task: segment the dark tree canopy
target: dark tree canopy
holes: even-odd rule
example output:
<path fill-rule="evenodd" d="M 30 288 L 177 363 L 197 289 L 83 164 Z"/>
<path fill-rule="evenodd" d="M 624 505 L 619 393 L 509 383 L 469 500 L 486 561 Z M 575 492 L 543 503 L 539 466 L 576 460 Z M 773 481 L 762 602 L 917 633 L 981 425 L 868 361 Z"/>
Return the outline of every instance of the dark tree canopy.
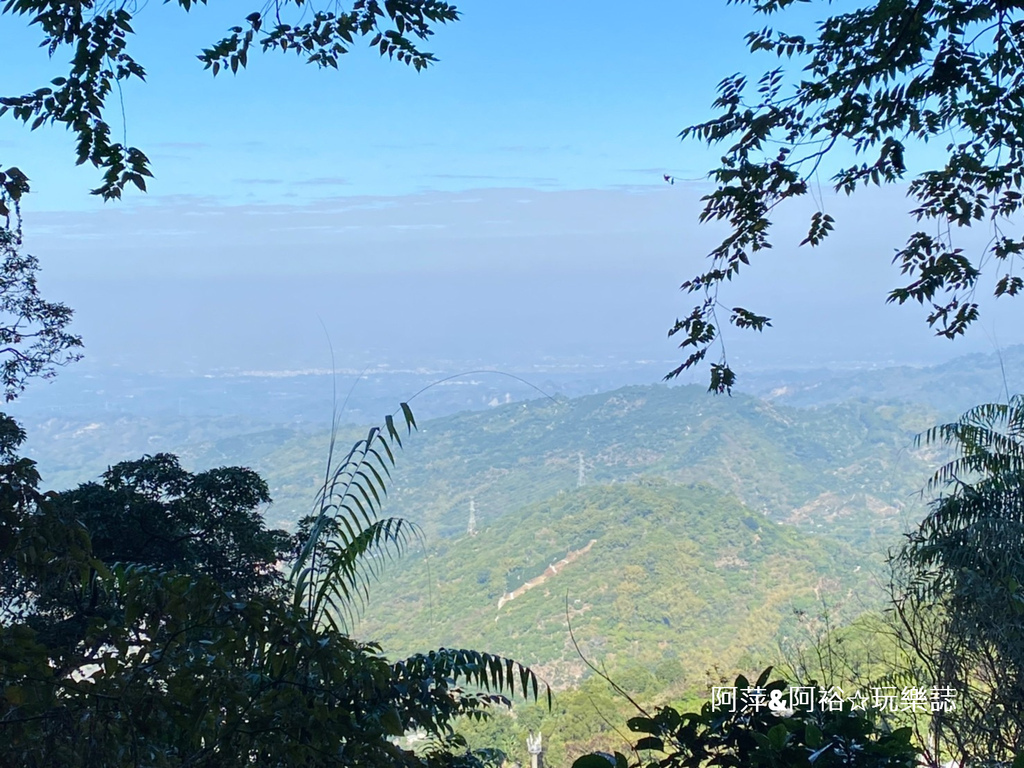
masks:
<path fill-rule="evenodd" d="M 709 174 L 717 187 L 705 197 L 701 221 L 724 221 L 729 234 L 709 255 L 709 269 L 682 284 L 683 291 L 700 297 L 699 303 L 669 331 L 689 355 L 667 378 L 698 364 L 721 337 L 723 323 L 759 331 L 771 325 L 770 318 L 743 307 L 732 307 L 720 297 L 723 286 L 771 245 L 772 217 L 783 202 L 809 195 L 817 175 L 830 176 L 835 190 L 851 194 L 863 187 L 906 182 L 919 228 L 897 251 L 894 261 L 908 282 L 890 291 L 888 302 L 923 304 L 936 334 L 955 339 L 979 316 L 976 295 L 983 269 L 992 273 L 994 296 L 1015 295 L 1024 288 L 1017 264 L 1024 249 L 1018 222 L 1024 185 L 1024 3 L 999 0 L 876 0 L 823 20 L 811 36 L 789 34 L 767 27 L 746 36 L 751 52 L 765 51 L 794 65 L 770 70 L 753 86 L 740 74 L 721 81 L 715 119 L 686 128 L 680 136 L 725 145 L 721 166 Z M 943 165 L 913 173 L 908 159 L 925 141 L 945 148 Z M 811 217 L 803 245 L 818 246 L 838 223 L 821 207 Z M 957 229 L 983 226 L 991 237 L 984 251 L 967 253 L 957 245 Z M 723 351 L 711 368 L 711 390 L 727 391 L 736 380 Z M 736 0 L 767 16 L 785 11 L 797 0 Z M 853 152 L 859 160 L 845 165 L 837 158 Z M 833 5 L 819 1 L 823 13 Z"/>
<path fill-rule="evenodd" d="M 134 564 L 212 577 L 227 591 L 245 596 L 271 591 L 284 582 L 277 563 L 290 556 L 294 546 L 287 531 L 265 529 L 261 511 L 271 501 L 266 483 L 252 470 L 230 466 L 193 474 L 183 469 L 175 456 L 166 453 L 118 464 L 105 471 L 102 483 L 88 483 L 57 495 L 53 503 L 82 523 L 90 535 L 93 554 L 106 563 Z"/>
<path fill-rule="evenodd" d="M 166 453 L 116 465 L 104 474 L 103 483 L 86 483 L 73 490 L 44 496 L 34 491 L 39 481 L 31 461 L 16 458 L 15 451 L 25 434 L 7 416 L 0 419 L 8 434 L 11 473 L 8 483 L 19 477 L 22 497 L 9 499 L 3 510 L 23 527 L 22 541 L 58 553 L 57 561 L 81 559 L 87 551 L 92 559 L 88 576 L 44 568 L 20 572 L 15 561 L 6 561 L 0 593 L 0 615 L 23 621 L 51 646 L 54 658 L 77 658 L 91 623 L 124 616 L 124 606 L 103 584 L 103 571 L 123 567 L 212 579 L 225 594 L 240 599 L 282 597 L 285 578 L 276 565 L 295 548 L 287 532 L 266 530 L 260 511 L 270 500 L 266 484 L 255 472 L 241 468 L 221 468 L 193 475 L 181 468 L 177 458 Z"/>

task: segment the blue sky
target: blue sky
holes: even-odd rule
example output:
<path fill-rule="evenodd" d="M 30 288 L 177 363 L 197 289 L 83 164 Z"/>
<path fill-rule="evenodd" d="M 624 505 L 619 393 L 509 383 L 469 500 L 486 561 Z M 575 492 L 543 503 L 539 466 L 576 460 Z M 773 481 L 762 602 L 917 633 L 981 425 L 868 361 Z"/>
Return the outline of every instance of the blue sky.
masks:
<path fill-rule="evenodd" d="M 324 366 L 321 321 L 354 357 L 459 357 L 499 364 L 531 353 L 676 359 L 664 330 L 691 306 L 676 287 L 699 270 L 718 231 L 696 225 L 702 182 L 664 185 L 663 174 L 698 180 L 713 166 L 718 152 L 676 138 L 681 127 L 708 117 L 718 80 L 738 70 L 758 74 L 775 62 L 747 55 L 742 34 L 763 24 L 748 8 L 714 0 L 634 3 L 489 0 L 461 3 L 463 20 L 439 31 L 428 45 L 441 61 L 421 74 L 361 48 L 342 59 L 340 71 L 316 71 L 292 56 L 256 56 L 239 76 L 206 73 L 193 55 L 253 9 L 245 5 L 180 8 L 150 2 L 138 13 L 132 44 L 149 77 L 124 89 L 125 124 L 116 97 L 108 116 L 115 128 L 150 155 L 155 176 L 148 193 L 107 205 L 87 195 L 99 178 L 92 168 L 74 166 L 72 137 L 53 127 L 32 132 L 8 119 L 0 120 L 0 164 L 21 166 L 35 188 L 25 206 L 26 236 L 44 268 L 45 284 L 75 308 L 91 362 L 185 371 L 224 365 L 254 368 Z M 885 307 L 884 294 L 900 280 L 888 256 L 910 225 L 898 189 L 836 202 L 838 235 L 827 249 L 797 250 L 809 208 L 780 213 L 778 246 L 727 298 L 777 318 L 776 328 L 757 343 L 733 333 L 730 355 L 760 365 L 861 360 L 931 360 L 1023 340 L 1017 307 L 1003 302 L 967 342 L 954 345 L 931 338 L 918 309 Z M 0 16 L 0 70 L 5 94 L 34 88 L 60 73 L 61 53 L 50 63 L 23 21 Z M 784 26 L 805 28 L 825 5 L 809 4 Z"/>
<path fill-rule="evenodd" d="M 708 115 L 716 82 L 745 62 L 742 34 L 752 23 L 749 9 L 711 0 L 644 3 L 638 10 L 612 2 L 498 2 L 460 3 L 464 19 L 443 29 L 427 44 L 442 61 L 421 74 L 360 48 L 342 59 L 341 71 L 317 71 L 290 55 L 256 56 L 244 74 L 212 77 L 193 56 L 244 16 L 245 7 L 217 3 L 185 13 L 176 7 L 151 3 L 138 14 L 133 48 L 148 72 L 147 82 L 124 89 L 127 140 L 151 154 L 155 175 L 153 195 L 200 194 L 231 200 L 307 200 L 342 194 L 391 194 L 486 187 L 586 188 L 657 183 L 666 170 L 681 176 L 702 176 L 713 157 L 696 145 L 681 146 L 675 137 L 682 126 Z M 42 207 L 81 207 L 95 174 L 70 171 L 71 139 L 49 129 L 30 135 L 8 121 L 0 125 L 3 155 L 16 158 L 35 182 Z M 5 43 L 0 58 L 7 93 L 37 87 L 58 73 L 60 60 L 50 63 L 20 19 L 3 18 L 0 28 Z M 116 97 L 109 115 L 117 136 L 121 126 Z"/>

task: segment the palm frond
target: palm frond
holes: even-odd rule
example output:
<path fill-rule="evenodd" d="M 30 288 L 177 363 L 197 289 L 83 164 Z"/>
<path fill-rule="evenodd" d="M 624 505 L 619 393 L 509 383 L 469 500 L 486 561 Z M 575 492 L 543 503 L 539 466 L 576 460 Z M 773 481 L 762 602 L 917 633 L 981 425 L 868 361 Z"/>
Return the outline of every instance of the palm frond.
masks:
<path fill-rule="evenodd" d="M 290 576 L 295 607 L 305 610 L 308 615 L 340 631 L 342 624 L 350 626 L 368 601 L 370 583 L 379 577 L 384 564 L 391 558 L 401 554 L 419 534 L 418 528 L 409 521 L 397 517 L 381 518 L 381 512 L 397 449 L 402 446 L 402 435 L 393 415 L 388 415 L 382 427 L 371 428 L 366 437 L 356 442 L 336 465 L 335 460 L 335 429 L 332 433 L 324 482 L 315 496 L 313 514 L 303 521 L 304 540 L 293 563 Z M 401 403 L 402 426 L 408 435 L 416 426 L 411 408 Z"/>
<path fill-rule="evenodd" d="M 392 687 L 410 693 L 401 716 L 407 728 L 421 727 L 434 732 L 444 731 L 455 716 L 484 717 L 491 706 L 511 706 L 510 698 L 518 694 L 524 699 L 539 700 L 541 684 L 550 710 L 552 702 L 551 688 L 528 667 L 508 658 L 475 650 L 442 648 L 428 653 L 417 654 L 392 664 Z M 450 707 L 438 707 L 437 702 L 442 700 L 452 703 Z M 465 690 L 459 685 L 462 681 L 473 690 Z"/>
<path fill-rule="evenodd" d="M 915 446 L 936 445 L 952 448 L 957 456 L 937 469 L 928 483 L 929 490 L 965 483 L 974 478 L 1024 471 L 1024 396 L 1017 394 L 1006 403 L 982 404 L 967 411 L 955 422 L 935 426 L 915 438 Z"/>

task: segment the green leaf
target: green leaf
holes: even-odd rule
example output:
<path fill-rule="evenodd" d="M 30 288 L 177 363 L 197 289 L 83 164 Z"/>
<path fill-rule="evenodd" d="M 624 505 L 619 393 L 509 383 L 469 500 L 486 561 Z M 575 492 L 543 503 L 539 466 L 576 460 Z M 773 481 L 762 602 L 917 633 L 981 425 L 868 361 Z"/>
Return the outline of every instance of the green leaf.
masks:
<path fill-rule="evenodd" d="M 581 756 L 573 762 L 572 768 L 616 768 L 615 757 L 601 753 L 594 753 Z"/>
<path fill-rule="evenodd" d="M 664 743 L 662 739 L 654 736 L 647 736 L 638 740 L 635 746 L 636 751 L 643 751 L 647 750 L 654 751 L 664 751 Z"/>
<path fill-rule="evenodd" d="M 807 745 L 813 749 L 820 747 L 822 743 L 823 735 L 820 729 L 813 723 L 808 722 L 805 726 L 805 741 Z"/>
<path fill-rule="evenodd" d="M 789 732 L 784 724 L 780 723 L 770 728 L 767 734 L 768 739 L 772 747 L 777 750 L 781 750 L 785 745 L 788 740 Z"/>
<path fill-rule="evenodd" d="M 645 717 L 634 717 L 627 720 L 627 726 L 631 731 L 650 734 L 656 734 L 660 733 L 660 729 L 657 723 L 653 719 Z"/>

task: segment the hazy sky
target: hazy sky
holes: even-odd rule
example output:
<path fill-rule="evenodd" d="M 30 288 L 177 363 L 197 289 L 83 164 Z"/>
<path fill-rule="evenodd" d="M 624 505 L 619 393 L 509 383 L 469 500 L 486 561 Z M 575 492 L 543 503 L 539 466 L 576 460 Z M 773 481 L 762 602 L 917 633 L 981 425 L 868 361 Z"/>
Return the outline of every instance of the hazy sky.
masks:
<path fill-rule="evenodd" d="M 151 157 L 155 176 L 148 196 L 133 194 L 120 203 L 103 204 L 86 194 L 99 181 L 94 169 L 73 167 L 73 139 L 56 128 L 31 132 L 7 119 L 0 121 L 0 165 L 19 165 L 32 179 L 34 192 L 25 204 L 26 236 L 45 267 L 44 287 L 73 306 L 92 361 L 171 370 L 201 370 L 217 365 L 267 369 L 324 363 L 323 321 L 343 356 L 484 359 L 496 364 L 550 354 L 674 359 L 664 330 L 691 306 L 676 286 L 699 270 L 717 231 L 696 225 L 702 177 L 718 153 L 677 139 L 681 127 L 709 116 L 717 81 L 737 70 L 759 72 L 773 63 L 746 55 L 742 34 L 761 23 L 748 9 L 713 0 L 635 3 L 491 1 L 460 3 L 464 18 L 429 41 L 441 62 L 422 74 L 361 49 L 342 59 L 341 71 L 318 72 L 291 56 L 255 56 L 245 74 L 210 77 L 193 56 L 256 7 L 217 5 L 183 10 L 151 2 L 138 14 L 133 45 L 149 76 L 124 90 L 125 124 L 115 95 L 107 118 Z M 835 242 L 818 252 L 796 253 L 808 207 L 781 213 L 776 250 L 727 296 L 776 318 L 776 326 L 757 347 L 732 333 L 730 353 L 757 364 L 898 359 L 928 360 L 1023 340 L 1015 304 L 993 312 L 965 345 L 932 340 L 917 309 L 884 307 L 884 294 L 899 281 L 888 259 L 910 224 L 898 189 L 853 200 L 829 200 L 839 222 Z M 5 94 L 34 88 L 60 73 L 60 60 L 50 63 L 21 19 L 0 18 L 0 66 Z M 671 188 L 661 181 L 665 172 L 684 180 Z"/>

